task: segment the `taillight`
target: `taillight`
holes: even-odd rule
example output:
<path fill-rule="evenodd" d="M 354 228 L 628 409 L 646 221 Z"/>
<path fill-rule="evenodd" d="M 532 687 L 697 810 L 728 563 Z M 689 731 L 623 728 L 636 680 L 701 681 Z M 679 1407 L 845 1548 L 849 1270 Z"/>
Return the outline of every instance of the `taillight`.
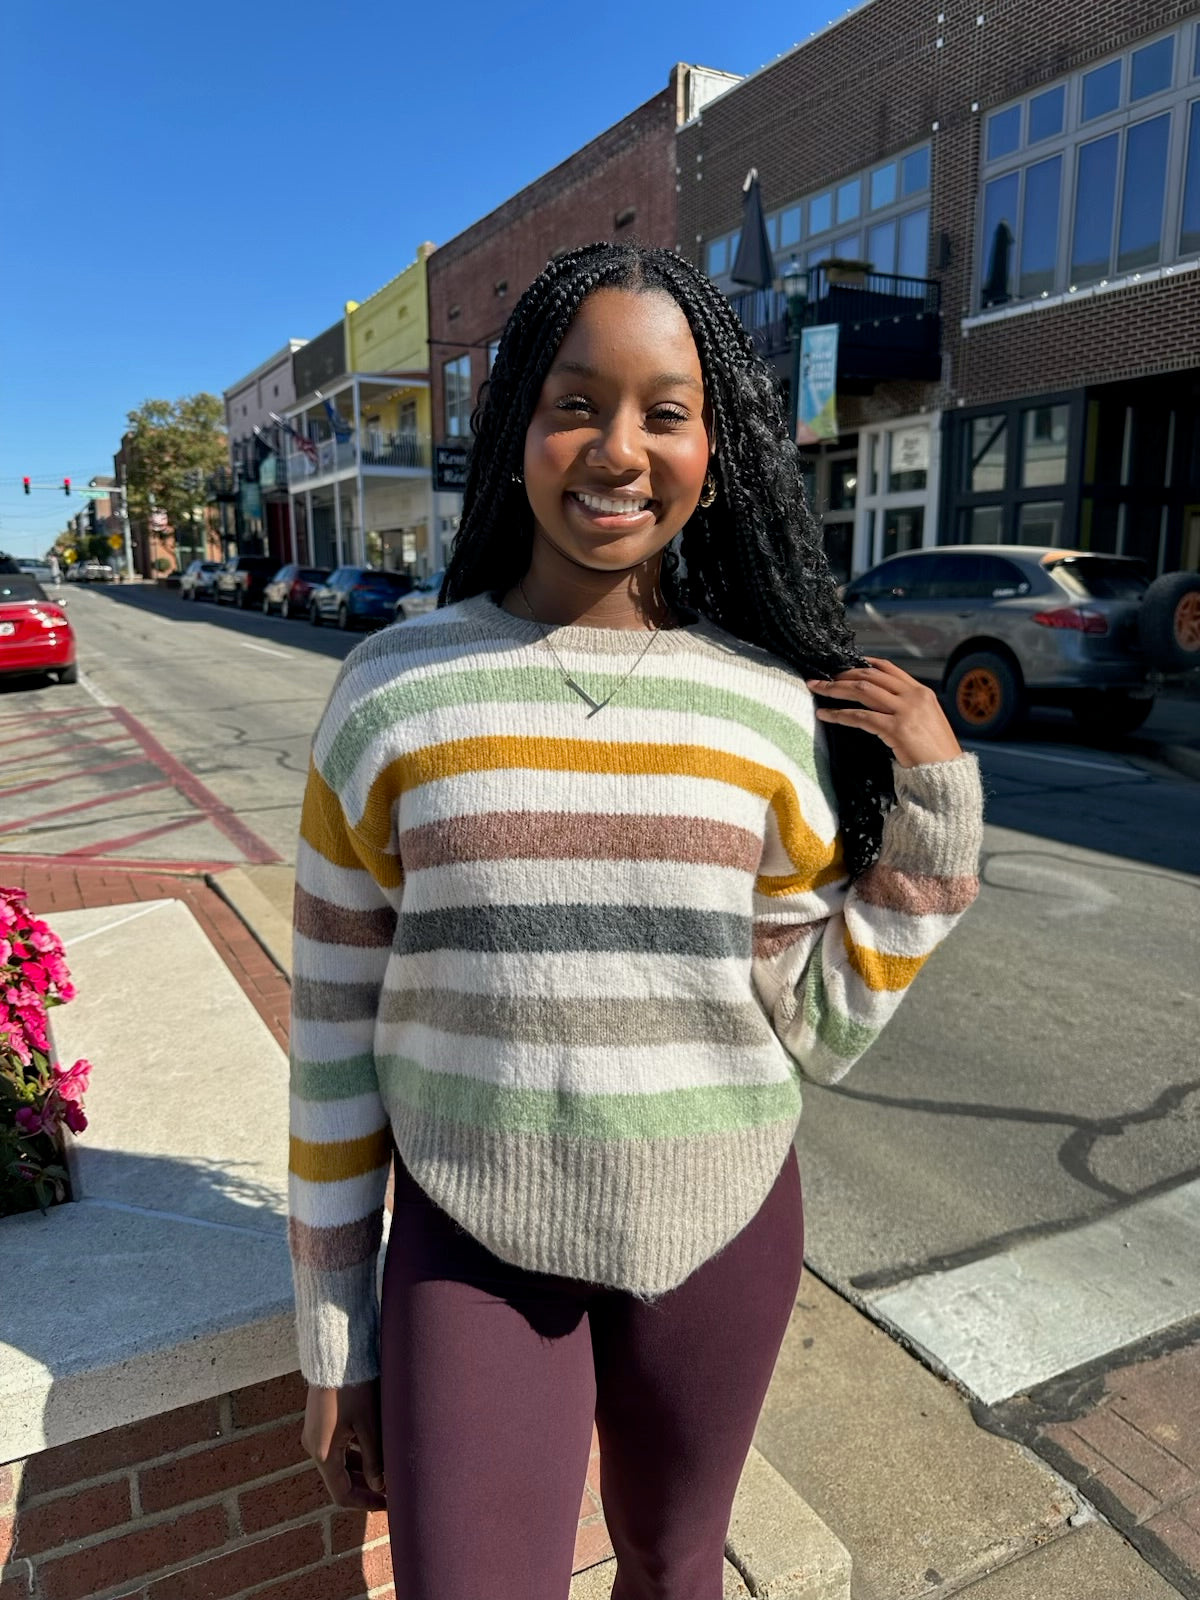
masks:
<path fill-rule="evenodd" d="M 1051 628 L 1072 630 L 1092 635 L 1108 634 L 1109 628 L 1107 617 L 1100 613 L 1072 607 L 1063 607 L 1034 614 L 1032 621 Z"/>
<path fill-rule="evenodd" d="M 357 583 L 351 586 L 351 592 L 364 593 L 370 592 L 370 586 L 362 583 Z"/>

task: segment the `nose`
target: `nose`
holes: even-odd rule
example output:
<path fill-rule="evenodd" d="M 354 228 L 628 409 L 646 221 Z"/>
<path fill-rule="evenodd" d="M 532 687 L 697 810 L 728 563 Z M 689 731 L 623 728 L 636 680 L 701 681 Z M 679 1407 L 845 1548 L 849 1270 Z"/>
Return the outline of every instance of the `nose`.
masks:
<path fill-rule="evenodd" d="M 587 455 L 587 465 L 616 474 L 628 474 L 644 470 L 649 465 L 640 420 L 631 410 L 621 408 L 611 414 L 590 446 Z"/>

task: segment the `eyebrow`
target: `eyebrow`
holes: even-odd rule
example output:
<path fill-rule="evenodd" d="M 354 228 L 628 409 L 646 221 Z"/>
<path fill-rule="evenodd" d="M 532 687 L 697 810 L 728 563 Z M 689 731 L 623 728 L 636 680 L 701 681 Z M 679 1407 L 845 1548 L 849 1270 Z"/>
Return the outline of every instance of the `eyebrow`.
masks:
<path fill-rule="evenodd" d="M 691 375 L 682 373 L 664 372 L 654 376 L 650 388 L 677 387 L 687 387 L 702 391 L 703 383 Z M 597 370 L 586 363 L 571 360 L 557 361 L 551 369 L 553 373 L 574 375 L 590 379 L 599 377 Z"/>

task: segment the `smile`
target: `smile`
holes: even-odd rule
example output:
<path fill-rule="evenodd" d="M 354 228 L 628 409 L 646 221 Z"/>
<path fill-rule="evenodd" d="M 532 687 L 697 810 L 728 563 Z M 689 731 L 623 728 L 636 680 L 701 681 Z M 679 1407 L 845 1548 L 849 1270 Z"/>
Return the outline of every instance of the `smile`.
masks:
<path fill-rule="evenodd" d="M 626 516 L 637 515 L 649 509 L 654 502 L 648 498 L 623 496 L 619 497 L 602 495 L 580 491 L 569 491 L 569 497 L 593 513 L 608 516 Z"/>

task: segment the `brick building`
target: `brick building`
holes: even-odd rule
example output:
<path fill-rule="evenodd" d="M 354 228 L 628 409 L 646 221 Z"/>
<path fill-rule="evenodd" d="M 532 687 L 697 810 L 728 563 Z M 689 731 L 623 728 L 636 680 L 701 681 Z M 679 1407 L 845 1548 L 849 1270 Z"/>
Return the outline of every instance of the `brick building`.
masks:
<path fill-rule="evenodd" d="M 672 70 L 667 88 L 437 250 L 428 261 L 433 437 L 441 468 L 435 500 L 439 539 L 444 552 L 456 527 L 462 494 L 453 486 L 461 481 L 471 412 L 505 322 L 517 298 L 554 254 L 597 239 L 631 239 L 674 247 L 676 240 L 675 130 L 738 79 L 727 73 L 678 63 Z"/>
<path fill-rule="evenodd" d="M 728 292 L 746 168 L 757 166 L 777 266 L 805 289 L 804 319 L 839 325 L 838 436 L 814 450 L 814 483 L 834 564 L 849 573 L 907 547 L 956 540 L 1046 542 L 1143 556 L 1154 570 L 1200 567 L 1200 0 L 1112 0 L 1047 7 L 1034 0 L 873 0 L 706 105 L 678 134 L 679 244 Z M 791 364 L 786 298 L 780 288 L 738 300 L 745 319 L 786 380 Z"/>

